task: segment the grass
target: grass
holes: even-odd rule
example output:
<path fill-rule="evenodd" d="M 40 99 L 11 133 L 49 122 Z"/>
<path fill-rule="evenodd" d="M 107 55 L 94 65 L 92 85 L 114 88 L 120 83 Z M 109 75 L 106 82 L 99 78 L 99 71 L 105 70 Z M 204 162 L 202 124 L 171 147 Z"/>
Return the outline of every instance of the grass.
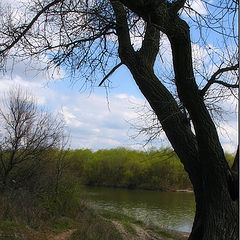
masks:
<path fill-rule="evenodd" d="M 110 239 L 118 240 L 122 240 L 122 238 L 121 234 L 117 231 L 116 230 L 115 226 L 111 222 L 106 219 L 105 219 L 100 216 L 96 216 L 95 218 L 91 219 L 85 219 L 85 221 L 81 221 L 80 224 L 79 228 L 71 235 L 71 240 L 112 240 Z"/>
<path fill-rule="evenodd" d="M 104 218 L 109 220 L 110 221 L 116 221 L 122 225 L 125 231 L 129 234 L 129 239 L 131 239 L 130 237 L 133 237 L 137 235 L 137 231 L 136 230 L 133 226 L 135 225 L 141 228 L 145 231 L 154 233 L 155 235 L 159 236 L 159 238 L 166 240 L 170 239 L 175 240 L 186 240 L 187 238 L 187 234 L 172 230 L 152 224 L 151 225 L 144 222 L 128 216 L 124 214 L 116 212 L 113 212 L 109 210 L 98 210 L 98 214 Z"/>
<path fill-rule="evenodd" d="M 0 221 L 0 230 L 3 229 L 11 230 L 14 229 L 21 229 L 25 227 L 24 225 L 20 224 L 10 221 L 6 220 L 7 221 Z"/>
<path fill-rule="evenodd" d="M 168 240 L 170 239 L 175 240 L 183 240 L 187 239 L 183 234 L 156 226 L 148 224 L 134 218 L 121 213 L 108 210 L 94 210 L 85 203 L 79 200 L 79 204 L 75 210 L 75 214 L 73 215 L 69 214 L 60 216 L 60 212 L 56 215 L 44 215 L 44 219 L 40 218 L 34 218 L 41 215 L 31 214 L 30 209 L 28 218 L 33 220 L 36 224 L 29 224 L 29 220 L 26 220 L 26 216 L 21 213 L 19 206 L 14 202 L 8 205 L 19 211 L 13 211 L 5 216 L 0 214 L 0 240 L 47 240 L 54 239 L 55 236 L 68 234 L 68 238 L 70 235 L 70 240 L 105 240 L 142 239 L 141 233 L 145 233 L 146 235 L 157 236 L 161 239 Z M 34 208 L 30 208 L 36 212 L 41 212 L 42 208 Z M 146 238 L 144 236 L 144 239 L 152 239 L 150 237 Z"/>
<path fill-rule="evenodd" d="M 26 225 L 16 223 L 16 222 L 5 220 L 0 220 L 0 240 L 41 240 L 52 239 L 48 236 L 56 236 L 61 233 L 66 232 L 73 228 L 74 230 L 69 240 L 111 240 L 136 239 L 142 240 L 138 236 L 135 226 L 137 226 L 144 231 L 159 237 L 159 239 L 170 240 L 186 240 L 187 236 L 181 233 L 153 225 L 148 225 L 143 222 L 119 213 L 108 211 L 101 211 L 99 214 L 90 210 L 78 216 L 78 219 L 72 219 L 68 217 L 63 217 L 56 218 L 48 222 L 44 229 L 33 229 Z M 112 222 L 116 222 L 124 229 L 125 239 L 122 234 L 123 234 Z"/>
<path fill-rule="evenodd" d="M 61 232 L 66 231 L 70 229 L 74 229 L 78 227 L 79 227 L 79 223 L 75 220 L 68 217 L 63 217 L 65 216 L 61 217 L 55 219 L 50 222 L 49 229 L 52 231 L 57 232 Z"/>
<path fill-rule="evenodd" d="M 45 240 L 46 238 L 46 233 L 33 229 L 28 226 L 11 221 L 5 220 L 0 219 L 0 240 L 30 240 L 28 239 L 35 240 Z"/>
<path fill-rule="evenodd" d="M 135 224 L 139 225 L 143 224 L 143 222 L 132 217 L 126 215 L 122 213 L 114 212 L 113 212 L 109 210 L 99 210 L 97 213 L 101 216 L 107 219 L 112 220 L 113 220 L 121 222 L 126 222 Z"/>
<path fill-rule="evenodd" d="M 136 230 L 132 225 L 131 223 L 127 222 L 122 222 L 122 224 L 124 228 L 126 231 L 127 232 L 133 235 L 137 235 L 137 231 Z"/>

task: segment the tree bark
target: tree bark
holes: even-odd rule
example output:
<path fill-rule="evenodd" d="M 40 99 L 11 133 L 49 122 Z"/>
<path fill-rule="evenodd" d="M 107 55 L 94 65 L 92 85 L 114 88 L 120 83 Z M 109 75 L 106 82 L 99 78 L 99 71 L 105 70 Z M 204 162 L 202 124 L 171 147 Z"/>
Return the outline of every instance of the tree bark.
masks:
<path fill-rule="evenodd" d="M 229 189 L 229 167 L 219 140 L 216 128 L 205 105 L 196 83 L 193 72 L 190 33 L 187 23 L 178 17 L 177 12 L 174 12 L 166 3 L 155 9 L 149 10 L 145 16 L 146 11 L 137 3 L 132 5 L 133 1 L 122 1 L 132 10 L 149 22 L 145 35 L 142 47 L 138 52 L 135 52 L 131 45 L 126 16 L 122 5 L 117 1 L 112 1 L 116 17 L 119 46 L 119 55 L 123 64 L 125 64 L 131 72 L 139 88 L 156 114 L 169 140 L 188 173 L 194 189 L 196 204 L 196 213 L 191 234 L 189 240 L 238 240 L 238 202 L 233 200 Z M 172 95 L 159 80 L 154 74 L 153 67 L 158 50 L 159 36 L 159 31 L 154 29 L 153 25 L 166 34 L 171 44 L 175 77 L 176 84 L 180 100 L 186 108 L 194 125 L 195 135 L 193 133 L 187 118 L 182 112 Z"/>
<path fill-rule="evenodd" d="M 229 167 L 219 140 L 216 128 L 204 103 L 203 99 L 200 95 L 193 73 L 191 48 L 190 33 L 188 25 L 184 21 L 175 16 L 166 32 L 170 41 L 171 45 L 176 83 L 179 97 L 187 109 L 191 117 L 195 130 L 199 153 L 200 166 L 202 177 L 202 191 L 196 201 L 200 205 L 200 210 L 195 220 L 192 233 L 190 239 L 204 239 L 238 239 L 238 208 L 237 203 L 233 201 L 228 187 L 229 181 Z"/>
<path fill-rule="evenodd" d="M 229 170 L 229 179 L 228 186 L 230 195 L 233 201 L 239 200 L 239 146 L 238 146 L 234 161 L 233 165 L 232 166 L 231 170 Z"/>

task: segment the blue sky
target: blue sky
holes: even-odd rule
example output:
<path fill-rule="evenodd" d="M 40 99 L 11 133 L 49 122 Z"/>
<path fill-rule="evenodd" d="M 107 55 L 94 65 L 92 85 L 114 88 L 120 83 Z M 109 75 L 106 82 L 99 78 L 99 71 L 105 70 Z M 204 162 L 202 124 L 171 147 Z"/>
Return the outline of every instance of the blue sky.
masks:
<path fill-rule="evenodd" d="M 25 72 L 21 66 L 16 66 L 12 73 L 1 77 L 0 80 L 0 93 L 1 97 L 12 86 L 21 86 L 29 90 L 37 98 L 39 105 L 46 107 L 50 111 L 61 114 L 65 120 L 67 128 L 70 132 L 71 138 L 71 148 L 90 148 L 94 150 L 102 148 L 111 148 L 123 146 L 125 147 L 144 150 L 152 146 L 160 147 L 169 146 L 168 142 L 164 135 L 160 139 L 143 148 L 143 136 L 136 139 L 130 137 L 137 133 L 133 130 L 128 122 L 138 118 L 135 108 L 139 109 L 145 104 L 145 100 L 133 80 L 129 72 L 124 66 L 111 76 L 112 88 L 108 89 L 108 95 L 106 95 L 106 89 L 95 87 L 91 92 L 88 90 L 83 92 L 79 91 L 81 84 L 76 82 L 74 85 L 68 80 L 56 75 L 54 80 L 50 80 L 42 73 L 37 75 L 30 71 Z M 219 128 L 220 137 L 223 144 L 224 149 L 229 152 L 235 152 L 237 141 L 237 118 L 236 113 L 229 116 L 226 122 L 222 122 Z M 225 103 L 226 107 L 233 106 L 230 101 Z"/>
<path fill-rule="evenodd" d="M 136 133 L 128 123 L 139 117 L 136 112 L 136 109 L 140 110 L 145 103 L 145 100 L 134 81 L 130 73 L 126 67 L 122 66 L 109 78 L 111 82 L 111 87 L 107 90 L 103 87 L 97 87 L 84 91 L 80 91 L 81 87 L 81 81 L 74 83 L 64 78 L 65 74 L 62 68 L 59 74 L 51 72 L 44 73 L 33 70 L 34 66 L 39 68 L 39 62 L 32 62 L 32 68 L 27 68 L 28 62 L 15 63 L 13 70 L 9 67 L 7 74 L 0 76 L 0 97 L 4 99 L 4 94 L 10 88 L 14 86 L 21 86 L 29 90 L 38 99 L 38 104 L 45 107 L 51 111 L 60 114 L 64 119 L 71 136 L 71 148 L 90 148 L 94 150 L 102 148 L 111 148 L 123 146 L 125 147 L 144 150 L 152 145 L 143 147 L 144 141 L 143 137 L 139 137 L 135 140 L 130 137 Z M 235 152 L 237 144 L 237 125 L 236 100 L 231 98 L 223 103 L 224 107 L 234 113 L 229 114 L 225 116 L 227 121 L 221 122 L 218 128 L 220 138 L 225 150 L 229 152 Z M 164 133 L 160 139 L 152 143 L 153 146 L 159 147 L 170 146 Z M 164 63 L 171 61 L 171 57 L 169 53 L 165 51 L 164 56 Z M 205 12 L 198 0 L 195 3 L 199 11 Z M 196 45 L 195 48 L 203 54 L 205 50 Z M 48 74 L 54 76 L 49 79 Z"/>

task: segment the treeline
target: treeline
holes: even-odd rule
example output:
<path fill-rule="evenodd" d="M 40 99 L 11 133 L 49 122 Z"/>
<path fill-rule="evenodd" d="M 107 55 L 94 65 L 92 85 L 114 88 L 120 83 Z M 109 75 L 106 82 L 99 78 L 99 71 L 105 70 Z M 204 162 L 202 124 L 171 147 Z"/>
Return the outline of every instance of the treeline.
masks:
<path fill-rule="evenodd" d="M 38 194 L 46 193 L 48 199 L 52 198 L 52 200 L 56 199 L 60 193 L 70 190 L 72 188 L 76 188 L 81 185 L 132 188 L 136 188 L 158 190 L 166 190 L 193 189 L 188 176 L 182 164 L 174 151 L 169 148 L 155 149 L 153 148 L 148 151 L 140 151 L 127 149 L 122 147 L 114 149 L 102 149 L 95 152 L 89 149 L 66 150 L 52 149 L 45 150 L 41 156 L 41 159 L 37 158 L 30 158 L 20 163 L 12 168 L 8 175 L 7 180 L 0 162 L 0 192 L 7 190 L 27 189 Z M 226 158 L 231 166 L 233 162 L 234 155 L 226 153 Z M 7 151 L 1 151 L 1 160 L 10 158 L 3 156 L 7 156 L 11 153 Z M 18 155 L 21 155 L 21 151 L 19 151 Z"/>
<path fill-rule="evenodd" d="M 153 149 L 146 151 L 139 151 L 122 148 L 116 148 L 118 149 L 100 150 L 94 152 L 88 149 L 84 150 L 71 150 L 68 157 L 72 165 L 71 169 L 79 178 L 81 183 L 86 185 L 119 187 L 134 188 L 165 190 L 192 189 L 192 186 L 183 166 L 179 160 L 175 152 L 169 148 L 159 149 L 161 150 Z M 227 158 L 231 161 L 233 160 L 233 156 L 227 153 Z"/>

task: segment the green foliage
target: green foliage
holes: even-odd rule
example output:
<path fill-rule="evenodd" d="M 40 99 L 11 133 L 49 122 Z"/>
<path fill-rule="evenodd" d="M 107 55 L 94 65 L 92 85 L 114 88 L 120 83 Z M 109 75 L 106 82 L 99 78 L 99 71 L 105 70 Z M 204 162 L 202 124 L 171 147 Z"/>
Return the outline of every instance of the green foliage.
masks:
<path fill-rule="evenodd" d="M 73 229 L 78 227 L 78 222 L 75 220 L 69 217 L 64 217 L 66 216 L 62 217 L 61 217 L 53 219 L 53 221 L 51 221 L 50 225 L 50 229 L 55 231 L 57 232 L 61 231 L 65 231 L 69 229 Z"/>
<path fill-rule="evenodd" d="M 46 194 L 43 198 L 43 203 L 48 212 L 54 216 L 70 216 L 74 217 L 77 213 L 77 211 L 80 205 L 80 201 L 79 197 L 78 186 L 75 184 L 68 181 L 61 181 L 59 185 L 58 192 L 56 193 L 54 189 L 50 190 L 48 194 Z"/>
<path fill-rule="evenodd" d="M 29 167 L 26 163 L 26 168 L 31 175 L 25 183 L 19 183 L 18 178 L 14 178 L 17 180 L 12 185 L 8 185 L 8 187 L 0 196 L 0 219 L 20 222 L 35 228 L 37 228 L 57 217 L 65 216 L 69 216 L 73 218 L 78 215 L 78 212 L 82 211 L 84 207 L 79 197 L 79 184 L 78 179 L 71 174 L 70 169 L 70 161 L 66 154 L 64 154 L 65 158 L 59 157 L 63 155 L 62 152 L 56 149 L 53 149 L 48 151 L 44 158 L 39 163 L 37 168 L 32 168 L 30 172 L 29 171 Z M 13 171 L 17 176 L 24 172 L 24 164 L 22 167 Z"/>
<path fill-rule="evenodd" d="M 76 150 L 71 152 L 73 163 L 75 173 L 80 177 L 82 183 L 87 185 L 121 187 L 134 188 L 154 189 L 165 190 L 170 189 L 172 190 L 177 189 L 192 188 L 192 187 L 187 174 L 175 153 L 171 149 L 167 148 L 158 150 L 156 149 L 152 149 L 147 152 L 142 151 L 130 150 L 123 148 L 116 148 L 118 149 L 100 150 L 96 152 L 93 152 L 89 150 Z"/>
<path fill-rule="evenodd" d="M 225 152 L 225 156 L 228 163 L 230 167 L 232 166 L 234 161 L 234 156 L 235 158 L 234 154 L 226 153 Z"/>

